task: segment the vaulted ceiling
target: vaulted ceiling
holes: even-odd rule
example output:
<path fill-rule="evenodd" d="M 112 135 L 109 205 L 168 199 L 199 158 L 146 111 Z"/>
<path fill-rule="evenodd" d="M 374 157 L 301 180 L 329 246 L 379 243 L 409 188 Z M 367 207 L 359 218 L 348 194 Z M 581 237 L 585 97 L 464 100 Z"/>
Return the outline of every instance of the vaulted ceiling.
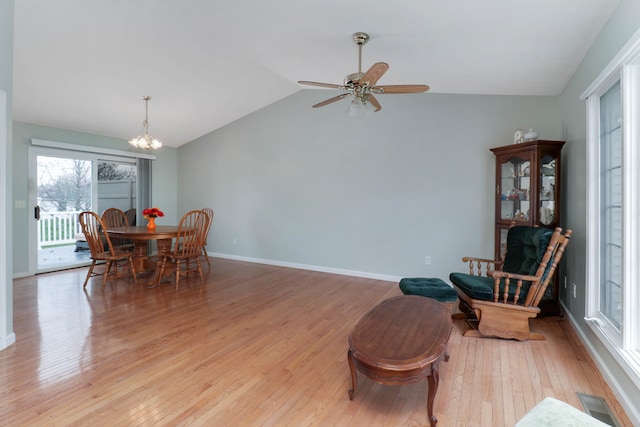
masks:
<path fill-rule="evenodd" d="M 619 1 L 615 0 L 367 0 L 281 0 L 277 1 L 237 0 L 231 1 L 209 0 L 15 0 L 13 119 L 19 121 L 127 139 L 141 133 L 144 116 L 143 94 L 152 96 L 149 106 L 150 132 L 167 145 L 177 147 L 305 88 L 297 83 L 298 79 L 340 84 L 346 75 L 357 71 L 357 48 L 351 37 L 355 31 L 367 32 L 372 39 L 363 48 L 363 69 L 380 60 L 391 66 L 378 84 L 430 84 L 430 93 L 520 95 L 559 95 Z"/>

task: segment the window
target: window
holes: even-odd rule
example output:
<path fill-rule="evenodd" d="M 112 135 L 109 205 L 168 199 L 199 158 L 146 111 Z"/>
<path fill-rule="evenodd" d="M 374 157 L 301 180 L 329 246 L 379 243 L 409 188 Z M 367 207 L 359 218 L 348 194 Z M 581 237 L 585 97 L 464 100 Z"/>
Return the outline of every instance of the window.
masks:
<path fill-rule="evenodd" d="M 600 285 L 599 311 L 619 333 L 621 328 L 622 278 L 623 243 L 622 210 L 623 199 L 622 195 L 623 181 L 622 151 L 620 83 L 619 79 L 600 99 L 600 134 L 599 138 L 600 158 L 600 226 L 600 258 L 603 262 L 599 281 Z"/>
<path fill-rule="evenodd" d="M 586 312 L 588 323 L 595 333 L 640 387 L 640 261 L 640 153 L 640 32 L 638 32 L 606 68 L 581 97 L 587 100 L 587 302 Z"/>

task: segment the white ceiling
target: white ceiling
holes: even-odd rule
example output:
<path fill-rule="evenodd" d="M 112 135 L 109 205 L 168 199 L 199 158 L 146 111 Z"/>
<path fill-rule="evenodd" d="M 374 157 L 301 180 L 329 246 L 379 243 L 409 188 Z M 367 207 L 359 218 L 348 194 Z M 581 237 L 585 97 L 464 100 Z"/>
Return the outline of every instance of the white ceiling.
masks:
<path fill-rule="evenodd" d="M 372 36 L 363 49 L 363 69 L 382 60 L 391 66 L 378 84 L 430 84 L 430 93 L 446 93 L 516 95 L 559 95 L 619 1 L 615 0 L 295 0 L 264 1 L 252 0 L 15 0 L 13 119 L 20 121 L 126 139 L 141 133 L 144 116 L 143 94 L 152 96 L 149 106 L 150 133 L 169 146 L 177 147 L 307 87 L 295 83 L 300 79 L 340 84 L 346 75 L 357 71 L 357 48 L 350 37 L 359 30 Z"/>

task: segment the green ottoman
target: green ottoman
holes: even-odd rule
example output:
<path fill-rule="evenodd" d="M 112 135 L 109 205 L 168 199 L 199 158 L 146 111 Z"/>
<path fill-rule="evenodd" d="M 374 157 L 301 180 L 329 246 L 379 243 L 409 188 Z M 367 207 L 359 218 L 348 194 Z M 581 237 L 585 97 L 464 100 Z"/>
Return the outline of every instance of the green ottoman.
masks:
<path fill-rule="evenodd" d="M 455 289 L 440 279 L 434 278 L 404 278 L 399 281 L 399 286 L 404 295 L 418 295 L 428 297 L 436 300 L 448 306 L 450 310 L 452 310 L 453 304 L 457 299 L 457 293 Z"/>

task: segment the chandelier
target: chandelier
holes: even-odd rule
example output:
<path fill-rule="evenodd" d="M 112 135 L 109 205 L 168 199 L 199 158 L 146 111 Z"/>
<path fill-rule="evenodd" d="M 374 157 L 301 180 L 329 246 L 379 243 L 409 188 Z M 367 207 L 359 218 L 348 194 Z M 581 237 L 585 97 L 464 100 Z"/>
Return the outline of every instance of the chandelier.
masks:
<path fill-rule="evenodd" d="M 137 148 L 148 150 L 149 149 L 157 149 L 162 147 L 162 143 L 158 140 L 150 135 L 148 131 L 149 124 L 148 117 L 148 103 L 151 98 L 150 96 L 145 96 L 142 98 L 145 102 L 145 108 L 146 112 L 145 119 L 143 122 L 144 130 L 144 134 L 130 140 L 129 143 L 133 146 Z"/>

